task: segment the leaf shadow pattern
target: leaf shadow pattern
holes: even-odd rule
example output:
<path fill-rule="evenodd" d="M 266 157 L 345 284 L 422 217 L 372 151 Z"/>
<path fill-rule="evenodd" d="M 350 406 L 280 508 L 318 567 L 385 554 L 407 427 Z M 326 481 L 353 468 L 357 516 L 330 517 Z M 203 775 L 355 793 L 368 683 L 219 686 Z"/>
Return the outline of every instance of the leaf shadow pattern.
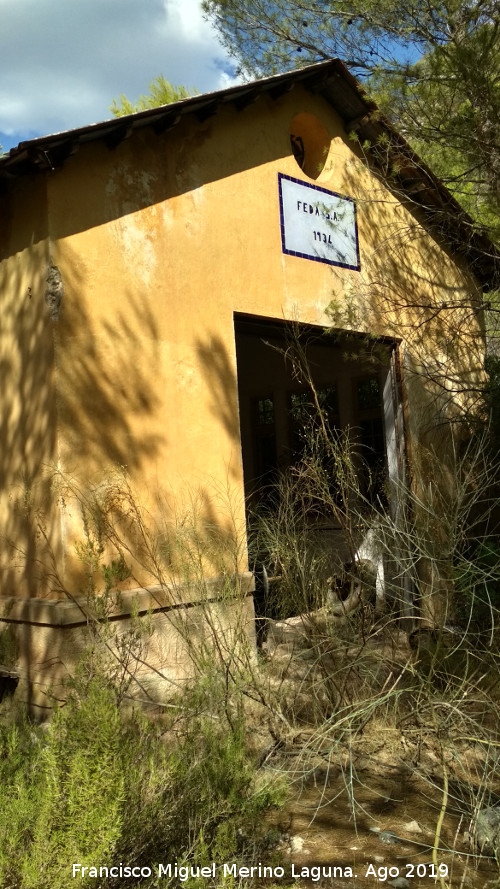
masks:
<path fill-rule="evenodd" d="M 157 328 L 153 317 L 124 286 L 121 313 L 111 312 L 97 329 L 86 301 L 86 283 L 69 248 L 65 247 L 64 295 L 58 319 L 52 317 L 45 300 L 47 270 L 52 262 L 43 239 L 24 261 L 6 264 L 2 267 L 3 327 L 1 364 L 4 384 L 3 409 L 0 421 L 3 550 L 0 576 L 2 596 L 44 596 L 57 594 L 53 581 L 67 557 L 69 523 L 65 505 L 53 484 L 55 475 L 62 472 L 83 476 L 83 482 L 91 482 L 92 474 L 102 474 L 109 466 L 125 466 L 137 474 L 167 446 L 166 437 L 152 421 L 161 403 L 153 384 L 158 348 Z"/>
<path fill-rule="evenodd" d="M 385 180 L 377 173 L 375 179 L 360 175 L 359 170 L 368 160 L 355 159 L 346 169 L 345 188 L 357 201 L 361 238 L 371 245 L 365 252 L 361 274 L 344 301 L 334 297 L 328 311 L 334 327 L 347 326 L 392 335 L 404 343 L 406 382 L 413 404 L 418 406 L 418 424 L 421 430 L 435 429 L 443 420 L 466 419 L 480 408 L 484 381 L 484 356 L 485 334 L 481 295 L 471 272 L 462 259 L 450 250 L 440 232 L 440 211 L 435 211 L 433 228 L 424 217 L 420 207 L 397 189 L 389 174 Z"/>
<path fill-rule="evenodd" d="M 207 386 L 210 392 L 210 412 L 220 424 L 227 435 L 239 452 L 241 448 L 237 388 L 237 379 L 235 361 L 229 354 L 227 347 L 222 338 L 216 334 L 212 334 L 205 342 L 199 339 L 196 344 L 197 354 Z M 238 475 L 238 471 L 233 464 L 230 471 L 233 478 Z"/>

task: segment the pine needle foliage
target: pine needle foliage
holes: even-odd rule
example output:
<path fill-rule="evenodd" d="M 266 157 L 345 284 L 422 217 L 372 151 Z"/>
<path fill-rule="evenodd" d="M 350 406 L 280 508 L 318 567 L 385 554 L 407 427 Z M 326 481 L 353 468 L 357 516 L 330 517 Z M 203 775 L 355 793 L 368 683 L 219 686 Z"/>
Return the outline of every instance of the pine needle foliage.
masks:
<path fill-rule="evenodd" d="M 197 93 L 196 88 L 189 89 L 181 85 L 175 86 L 170 83 L 163 75 L 158 75 L 149 85 L 149 92 L 140 96 L 135 102 L 131 102 L 123 93 L 119 98 L 114 100 L 110 108 L 114 117 L 119 117 L 157 107 L 174 103 Z"/>

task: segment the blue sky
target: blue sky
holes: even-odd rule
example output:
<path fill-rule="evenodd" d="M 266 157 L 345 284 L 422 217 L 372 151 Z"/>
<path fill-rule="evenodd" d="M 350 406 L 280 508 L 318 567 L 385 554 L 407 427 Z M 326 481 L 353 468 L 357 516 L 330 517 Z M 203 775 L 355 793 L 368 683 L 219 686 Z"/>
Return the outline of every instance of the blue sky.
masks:
<path fill-rule="evenodd" d="M 222 88 L 234 82 L 232 67 L 211 26 L 202 19 L 201 0 L 0 0 L 0 143 L 6 151 L 24 140 L 92 123 L 111 117 L 109 107 L 113 99 L 124 93 L 132 100 L 147 91 L 148 83 L 161 73 L 173 83 L 197 88 L 201 93 Z"/>

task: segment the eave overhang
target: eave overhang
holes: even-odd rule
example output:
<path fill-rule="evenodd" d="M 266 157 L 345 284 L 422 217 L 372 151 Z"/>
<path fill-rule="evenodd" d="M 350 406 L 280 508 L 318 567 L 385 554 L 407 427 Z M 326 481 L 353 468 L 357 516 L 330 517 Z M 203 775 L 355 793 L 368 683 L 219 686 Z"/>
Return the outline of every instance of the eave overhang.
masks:
<path fill-rule="evenodd" d="M 419 212 L 428 227 L 455 253 L 463 257 L 485 291 L 500 288 L 500 254 L 487 235 L 480 232 L 472 219 L 367 96 L 359 83 L 340 60 L 334 59 L 322 63 L 211 93 L 192 96 L 175 103 L 20 143 L 0 160 L 0 180 L 40 171 L 53 171 L 62 166 L 68 158 L 88 143 L 100 140 L 112 151 L 137 130 L 148 127 L 159 135 L 177 126 L 185 115 L 194 115 L 200 123 L 215 115 L 222 106 L 229 104 L 241 111 L 264 95 L 275 101 L 298 86 L 322 96 L 340 116 L 348 134 L 354 133 L 371 168 L 398 197 Z"/>

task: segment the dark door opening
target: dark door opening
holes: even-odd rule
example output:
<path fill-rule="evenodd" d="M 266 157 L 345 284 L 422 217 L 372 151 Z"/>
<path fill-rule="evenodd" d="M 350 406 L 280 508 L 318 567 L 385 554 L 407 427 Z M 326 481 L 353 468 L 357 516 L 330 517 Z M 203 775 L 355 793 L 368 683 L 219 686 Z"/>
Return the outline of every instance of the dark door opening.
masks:
<path fill-rule="evenodd" d="M 317 402 L 331 435 L 344 434 L 352 441 L 358 458 L 357 467 L 359 486 L 365 501 L 379 508 L 387 505 L 390 482 L 398 477 L 401 445 L 397 422 L 399 408 L 396 402 L 398 388 L 394 378 L 394 341 L 378 340 L 347 332 L 331 334 L 321 328 L 250 316 L 236 315 L 235 326 L 240 424 L 245 492 L 247 503 L 247 520 L 251 522 L 253 506 L 264 498 L 271 502 L 279 473 L 299 463 L 309 437 L 314 437 L 318 417 Z M 311 503 L 311 526 L 328 536 L 334 558 L 340 565 L 350 559 L 343 530 L 331 514 L 323 513 L 317 504 Z M 261 588 L 256 597 L 257 616 L 271 616 L 267 590 Z M 298 340 L 313 381 L 314 393 L 293 354 Z M 335 496 L 335 471 L 326 461 L 325 468 L 331 478 L 331 494 Z M 258 554 L 253 553 L 255 563 L 259 561 Z M 259 570 L 259 564 L 252 564 L 251 568 Z"/>

